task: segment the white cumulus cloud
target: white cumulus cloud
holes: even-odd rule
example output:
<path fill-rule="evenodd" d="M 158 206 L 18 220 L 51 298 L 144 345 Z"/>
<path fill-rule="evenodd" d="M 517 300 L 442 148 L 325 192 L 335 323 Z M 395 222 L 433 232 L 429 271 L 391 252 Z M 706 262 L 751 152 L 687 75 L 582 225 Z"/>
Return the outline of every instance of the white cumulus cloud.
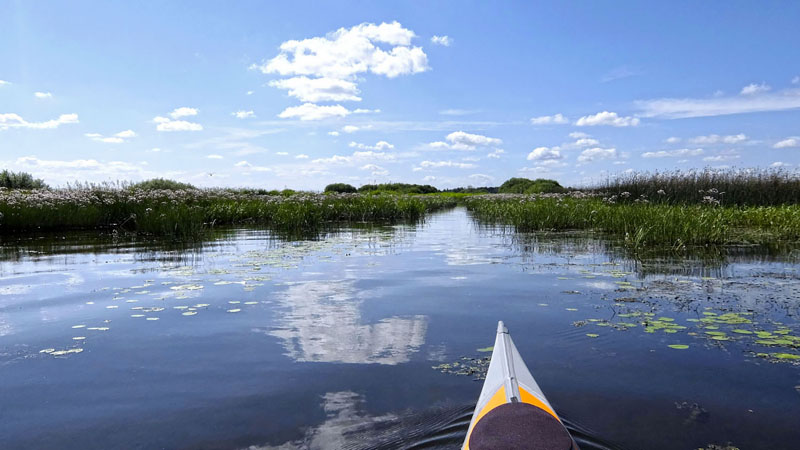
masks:
<path fill-rule="evenodd" d="M 751 83 L 741 89 L 740 94 L 743 95 L 751 95 L 758 94 L 770 91 L 772 88 L 764 83 L 759 84 Z"/>
<path fill-rule="evenodd" d="M 429 143 L 428 146 L 435 149 L 471 150 L 475 150 L 479 147 L 490 147 L 502 144 L 502 140 L 498 138 L 494 138 L 476 134 L 467 133 L 463 131 L 458 131 L 448 134 L 445 139 L 449 142 L 438 141 Z"/>
<path fill-rule="evenodd" d="M 552 148 L 544 147 L 537 147 L 527 155 L 527 160 L 535 161 L 554 160 L 558 160 L 563 159 L 563 155 L 560 153 L 560 149 L 556 147 Z"/>
<path fill-rule="evenodd" d="M 486 155 L 487 158 L 494 159 L 500 159 L 502 154 L 504 154 L 506 150 L 500 149 L 494 149 L 494 150 Z"/>
<path fill-rule="evenodd" d="M 239 119 L 243 119 L 256 117 L 255 116 L 254 111 L 250 110 L 240 110 L 232 113 L 230 113 L 234 116 Z"/>
<path fill-rule="evenodd" d="M 169 114 L 173 119 L 177 119 L 182 117 L 195 116 L 198 114 L 198 110 L 196 108 L 184 107 L 179 107 L 174 110 Z"/>
<path fill-rule="evenodd" d="M 449 36 L 445 35 L 441 36 L 435 35 L 431 37 L 431 41 L 433 44 L 440 45 L 447 47 L 448 47 L 452 44 L 453 40 Z"/>
<path fill-rule="evenodd" d="M 300 40 L 290 40 L 280 44 L 280 54 L 258 67 L 263 72 L 267 74 L 276 73 L 282 75 L 305 75 L 343 79 L 353 79 L 357 74 L 368 72 L 391 77 L 422 72 L 428 69 L 427 56 L 420 47 L 411 47 L 411 40 L 417 35 L 396 22 L 376 24 L 364 23 L 348 28 L 342 28 L 323 37 L 317 37 Z M 380 46 L 393 46 L 387 50 Z"/>
<path fill-rule="evenodd" d="M 689 139 L 690 143 L 701 145 L 728 144 L 737 144 L 747 142 L 747 136 L 741 133 L 734 135 L 720 135 L 714 134 L 703 136 L 699 136 Z"/>
<path fill-rule="evenodd" d="M 531 124 L 535 125 L 558 124 L 566 124 L 570 121 L 566 117 L 559 113 L 554 115 L 548 116 L 543 116 L 535 117 L 530 119 Z"/>
<path fill-rule="evenodd" d="M 580 126 L 609 126 L 620 127 L 637 126 L 640 121 L 638 118 L 627 116 L 620 116 L 615 112 L 603 111 L 596 114 L 582 117 L 575 122 L 575 125 Z"/>
<path fill-rule="evenodd" d="M 157 116 L 152 119 L 152 121 L 157 124 L 156 129 L 159 131 L 167 132 L 180 131 L 200 131 L 204 129 L 200 124 L 183 120 L 175 120 L 184 117 L 198 115 L 198 109 L 187 107 L 178 107 L 168 114 L 171 117 Z"/>
<path fill-rule="evenodd" d="M 382 151 L 391 149 L 395 146 L 385 141 L 379 141 L 374 145 L 370 146 L 362 143 L 352 142 L 349 143 L 349 147 L 354 148 L 365 150 L 375 150 Z"/>
<path fill-rule="evenodd" d="M 347 125 L 343 127 L 342 126 L 342 131 L 349 134 L 353 133 L 360 130 L 360 127 L 352 125 Z"/>
<path fill-rule="evenodd" d="M 52 93 L 48 92 L 35 92 L 34 95 L 36 98 L 41 99 L 46 99 L 51 98 L 53 97 Z"/>
<path fill-rule="evenodd" d="M 792 137 L 785 139 L 778 142 L 773 145 L 773 148 L 789 148 L 800 147 L 800 137 Z"/>

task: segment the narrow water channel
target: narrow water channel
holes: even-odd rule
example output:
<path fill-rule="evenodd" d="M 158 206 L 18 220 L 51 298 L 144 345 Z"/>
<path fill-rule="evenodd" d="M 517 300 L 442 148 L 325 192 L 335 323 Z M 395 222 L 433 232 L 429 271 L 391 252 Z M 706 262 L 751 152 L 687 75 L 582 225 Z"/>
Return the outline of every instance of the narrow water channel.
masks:
<path fill-rule="evenodd" d="M 484 347 L 492 345 L 497 320 L 504 320 L 531 371 L 557 410 L 591 440 L 613 442 L 613 448 L 669 450 L 732 444 L 741 448 L 795 449 L 800 441 L 800 368 L 789 355 L 799 355 L 800 274 L 792 252 L 777 255 L 751 250 L 730 251 L 722 258 L 662 258 L 656 261 L 635 261 L 610 242 L 582 235 L 516 235 L 504 229 L 479 226 L 460 208 L 430 216 L 423 224 L 341 230 L 314 241 L 284 241 L 256 229 L 231 230 L 190 248 L 143 241 L 117 241 L 84 233 L 5 239 L 0 247 L 0 431 L 3 449 L 44 448 L 76 449 L 137 448 L 279 449 L 458 448 L 479 390 Z"/>

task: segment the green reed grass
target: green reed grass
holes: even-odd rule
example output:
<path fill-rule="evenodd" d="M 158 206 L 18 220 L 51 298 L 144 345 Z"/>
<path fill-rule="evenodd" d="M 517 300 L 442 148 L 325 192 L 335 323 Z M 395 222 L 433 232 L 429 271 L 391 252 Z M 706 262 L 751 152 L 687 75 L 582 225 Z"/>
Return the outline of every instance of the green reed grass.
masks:
<path fill-rule="evenodd" d="M 592 197 L 576 198 L 567 196 L 543 197 L 520 195 L 475 196 L 464 201 L 474 218 L 486 223 L 512 225 L 516 231 L 547 231 L 588 230 L 601 232 L 623 238 L 629 247 L 643 249 L 649 246 L 665 246 L 675 249 L 682 249 L 688 246 L 741 244 L 761 244 L 779 241 L 795 241 L 800 239 L 800 206 L 794 205 L 767 207 L 726 207 L 707 204 L 683 205 L 657 204 L 643 202 L 631 203 L 613 203 Z"/>
<path fill-rule="evenodd" d="M 614 196 L 619 201 L 632 201 L 643 198 L 655 203 L 690 204 L 717 202 L 724 206 L 762 206 L 795 204 L 800 202 L 800 175 L 796 172 L 791 172 L 781 169 L 734 169 L 722 170 L 707 169 L 699 170 L 656 172 L 639 172 L 608 179 L 603 183 L 590 187 L 588 191 L 600 193 L 610 197 Z"/>
<path fill-rule="evenodd" d="M 182 237 L 198 235 L 206 229 L 218 225 L 247 224 L 263 225 L 283 232 L 308 232 L 318 230 L 333 223 L 346 222 L 389 222 L 420 219 L 428 212 L 454 205 L 456 200 L 444 197 L 398 195 L 324 194 L 264 195 L 226 190 L 145 190 L 93 186 L 70 189 L 20 191 L 0 190 L 0 234 L 17 231 L 115 228 L 160 235 L 172 235 Z"/>

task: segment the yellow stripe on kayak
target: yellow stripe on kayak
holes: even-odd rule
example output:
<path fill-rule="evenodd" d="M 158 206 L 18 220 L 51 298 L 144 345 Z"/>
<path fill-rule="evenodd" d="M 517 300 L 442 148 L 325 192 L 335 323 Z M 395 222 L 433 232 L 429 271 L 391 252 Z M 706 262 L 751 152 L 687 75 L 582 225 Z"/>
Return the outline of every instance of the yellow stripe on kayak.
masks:
<path fill-rule="evenodd" d="M 490 399 L 484 407 L 478 414 L 476 418 L 468 432 L 465 442 L 464 450 L 470 450 L 469 443 L 469 439 L 475 425 L 488 413 L 495 408 L 503 404 L 507 403 L 505 391 L 505 387 L 501 386 Z M 519 389 L 521 398 L 520 401 L 537 407 L 547 412 L 560 422 L 560 419 L 552 409 L 543 402 L 520 386 Z"/>
<path fill-rule="evenodd" d="M 535 406 L 549 413 L 555 418 L 560 421 L 559 417 L 557 415 L 549 406 L 527 391 L 520 386 L 519 389 L 521 398 L 521 402 L 530 404 Z"/>
<path fill-rule="evenodd" d="M 473 425 L 468 432 L 467 437 L 464 448 L 465 450 L 469 450 L 469 438 L 475 425 L 480 421 L 483 416 L 493 409 L 501 405 L 506 403 L 505 387 L 501 386 L 490 399 L 485 406 L 478 414 L 475 421 L 474 420 Z"/>

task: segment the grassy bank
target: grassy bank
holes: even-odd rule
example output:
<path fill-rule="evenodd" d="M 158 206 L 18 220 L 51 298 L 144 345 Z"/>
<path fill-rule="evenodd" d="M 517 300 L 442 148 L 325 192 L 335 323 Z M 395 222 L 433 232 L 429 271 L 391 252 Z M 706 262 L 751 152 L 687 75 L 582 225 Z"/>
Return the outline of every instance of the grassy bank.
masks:
<path fill-rule="evenodd" d="M 772 243 L 778 241 L 795 241 L 800 239 L 800 205 L 748 207 L 722 206 L 714 204 L 675 205 L 664 203 L 618 203 L 578 193 L 564 196 L 491 195 L 470 197 L 464 201 L 475 219 L 486 223 L 512 225 L 516 231 L 545 231 L 590 230 L 609 234 L 624 239 L 626 244 L 634 248 L 644 248 L 648 246 L 666 246 L 675 249 L 701 245 L 754 244 Z"/>
<path fill-rule="evenodd" d="M 87 188 L 48 190 L 0 190 L 0 233 L 19 231 L 114 228 L 159 235 L 194 236 L 213 226 L 222 225 L 249 224 L 264 225 L 283 232 L 310 232 L 337 222 L 389 222 L 420 219 L 425 213 L 456 204 L 455 200 L 446 197 L 399 195 L 324 194 L 264 195 L 245 191 L 192 189 L 180 190 L 149 190 L 125 188 L 92 187 Z"/>
<path fill-rule="evenodd" d="M 718 170 L 707 169 L 701 170 L 632 173 L 609 179 L 585 191 L 598 193 L 621 202 L 647 201 L 651 203 L 684 204 L 713 203 L 725 206 L 772 206 L 794 204 L 800 202 L 800 174 L 779 169 L 740 169 Z"/>

